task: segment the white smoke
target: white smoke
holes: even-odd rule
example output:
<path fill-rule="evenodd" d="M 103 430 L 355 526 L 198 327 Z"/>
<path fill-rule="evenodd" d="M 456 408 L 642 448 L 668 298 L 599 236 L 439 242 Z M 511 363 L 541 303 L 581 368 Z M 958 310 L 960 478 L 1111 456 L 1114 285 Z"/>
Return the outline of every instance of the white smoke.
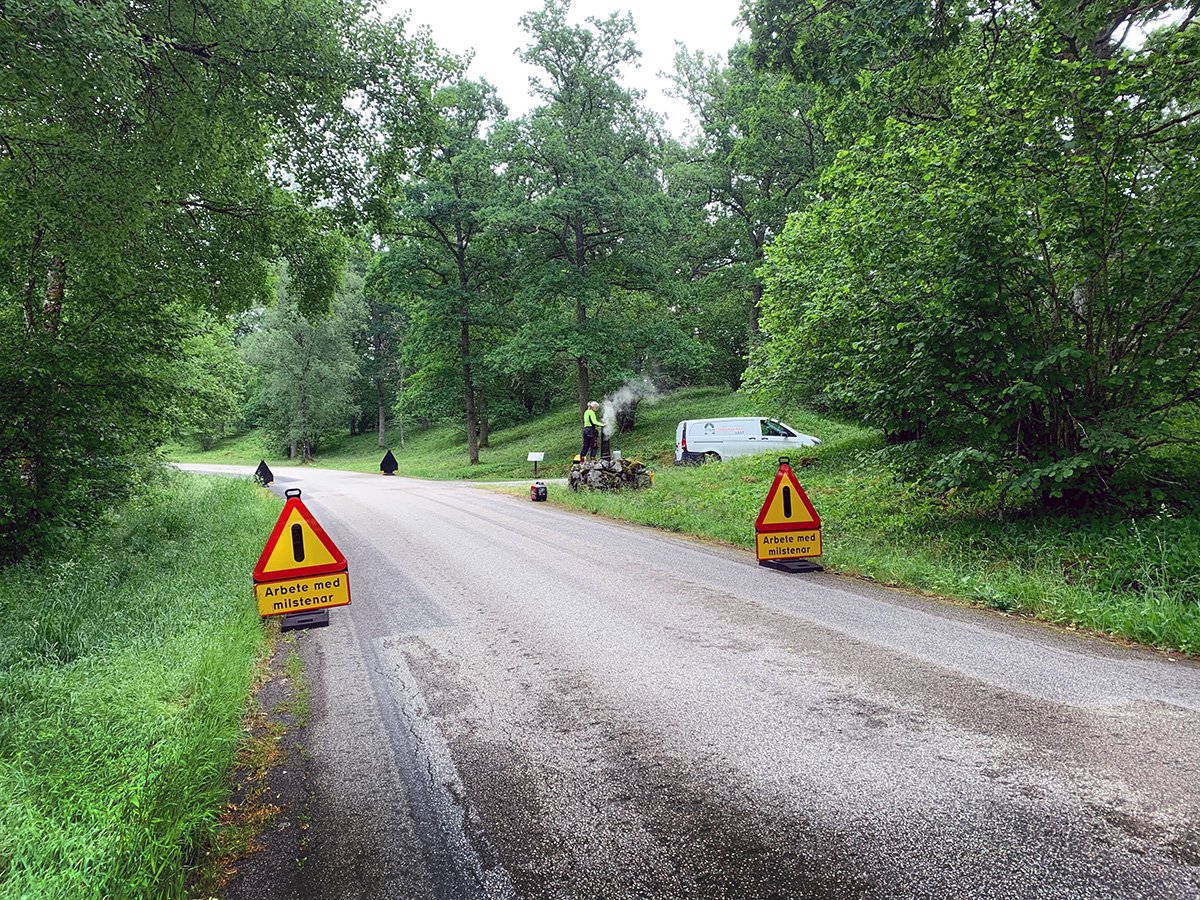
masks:
<path fill-rule="evenodd" d="M 660 392 L 651 379 L 646 376 L 637 376 L 627 382 L 616 391 L 605 397 L 602 403 L 602 419 L 605 423 L 603 431 L 605 437 L 611 437 L 617 426 L 617 415 L 638 402 L 654 403 L 659 398 Z"/>

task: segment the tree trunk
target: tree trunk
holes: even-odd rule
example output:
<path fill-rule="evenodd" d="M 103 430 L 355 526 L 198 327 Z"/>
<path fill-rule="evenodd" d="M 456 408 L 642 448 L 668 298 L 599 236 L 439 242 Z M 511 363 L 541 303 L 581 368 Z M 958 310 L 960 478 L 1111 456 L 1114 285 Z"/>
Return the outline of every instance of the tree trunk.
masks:
<path fill-rule="evenodd" d="M 378 446 L 382 448 L 386 447 L 386 405 L 383 378 L 378 374 L 373 379 L 373 384 L 376 396 L 377 406 L 377 416 Z M 377 374 L 378 372 L 384 352 L 383 334 L 379 330 L 381 326 L 377 322 L 375 326 L 375 333 L 372 338 L 372 346 Z M 378 318 L 378 308 L 372 303 L 371 311 Z"/>
<path fill-rule="evenodd" d="M 752 339 L 760 333 L 759 317 L 760 305 L 764 291 L 762 283 L 754 276 L 755 280 L 751 287 L 751 293 L 748 320 L 749 331 Z M 755 271 L 761 266 L 764 260 L 764 253 L 763 246 L 766 236 L 757 229 L 752 229 L 749 235 L 755 264 Z"/>
<path fill-rule="evenodd" d="M 405 446 L 405 441 L 403 419 L 403 414 L 398 404 L 396 415 L 396 422 L 398 433 L 398 438 L 401 448 Z M 405 387 L 405 371 L 402 365 L 399 374 L 399 397 L 402 399 Z"/>
<path fill-rule="evenodd" d="M 42 329 L 48 335 L 57 338 L 65 291 L 66 263 L 60 258 L 56 257 L 51 259 L 46 276 L 46 283 L 42 308 Z M 20 479 L 31 495 L 38 495 L 44 479 L 45 460 L 42 454 L 43 441 L 42 426 L 40 421 L 27 441 L 28 455 L 21 458 L 20 467 Z M 27 327 L 33 327 L 31 284 L 26 286 L 28 294 L 25 301 L 25 316 Z M 36 514 L 36 500 L 31 506 Z"/>
<path fill-rule="evenodd" d="M 469 460 L 472 465 L 479 463 L 479 439 L 477 430 L 475 390 L 473 385 L 471 364 L 470 305 L 469 280 L 465 263 L 466 247 L 461 227 L 456 224 L 458 281 L 461 296 L 460 309 L 460 353 L 463 375 L 464 401 Z"/>
<path fill-rule="evenodd" d="M 297 448 L 297 443 L 294 438 L 289 441 L 288 457 L 290 460 L 294 460 L 296 456 Z"/>
<path fill-rule="evenodd" d="M 38 227 L 34 232 L 28 268 L 23 293 L 23 303 L 24 319 L 27 332 L 31 332 L 35 329 L 37 317 L 34 306 L 34 294 L 37 281 L 36 273 L 41 244 L 44 236 L 42 229 Z"/>
<path fill-rule="evenodd" d="M 471 347 L 470 340 L 470 328 L 468 319 L 469 309 L 468 302 L 464 299 L 462 304 L 460 324 L 460 353 L 463 377 L 464 405 L 469 461 L 471 465 L 479 463 L 479 439 L 477 431 L 475 396 L 470 358 Z"/>
<path fill-rule="evenodd" d="M 485 391 L 480 390 L 478 394 L 479 402 L 479 424 L 480 448 L 489 448 L 489 427 L 487 410 L 486 395 Z"/>
<path fill-rule="evenodd" d="M 760 304 L 764 290 L 762 283 L 755 282 L 752 286 L 748 321 L 750 334 L 753 336 L 760 334 L 759 316 Z"/>
<path fill-rule="evenodd" d="M 575 303 L 576 318 L 578 329 L 581 333 L 586 330 L 587 320 L 587 311 L 581 295 L 586 268 L 585 244 L 582 220 L 576 219 L 574 223 L 574 261 L 580 281 L 580 289 L 576 292 Z M 577 369 L 580 418 L 584 415 L 590 398 L 588 362 L 587 357 L 581 356 L 576 359 Z"/>
<path fill-rule="evenodd" d="M 47 281 L 43 311 L 43 327 L 46 333 L 56 335 L 58 330 L 65 291 L 66 264 L 62 259 L 56 258 L 51 260 L 47 275 Z"/>

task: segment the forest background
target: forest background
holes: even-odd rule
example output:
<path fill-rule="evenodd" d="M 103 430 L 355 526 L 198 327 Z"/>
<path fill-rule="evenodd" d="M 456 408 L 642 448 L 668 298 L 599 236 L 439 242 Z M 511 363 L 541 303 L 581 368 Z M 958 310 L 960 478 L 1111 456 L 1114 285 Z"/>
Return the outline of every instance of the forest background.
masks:
<path fill-rule="evenodd" d="M 720 59 L 680 48 L 673 82 L 698 123 L 689 139 L 675 140 L 621 78 L 639 59 L 631 16 L 571 21 L 568 1 L 550 0 L 521 18 L 537 105 L 511 118 L 491 86 L 402 20 L 383 20 L 367 2 L 79 4 L 36 0 L 0 11 L 0 554 L 16 560 L 150 482 L 159 445 L 183 437 L 204 446 L 253 426 L 301 461 L 355 433 L 374 432 L 380 445 L 403 442 L 403 429 L 453 422 L 473 464 L 493 431 L 606 393 L 639 376 L 664 389 L 721 383 L 777 406 L 802 405 L 866 425 L 885 435 L 889 466 L 937 494 L 970 493 L 996 513 L 1115 504 L 1146 514 L 1192 507 L 1200 357 L 1200 45 L 1196 3 L 747 2 L 742 14 L 751 38 Z"/>

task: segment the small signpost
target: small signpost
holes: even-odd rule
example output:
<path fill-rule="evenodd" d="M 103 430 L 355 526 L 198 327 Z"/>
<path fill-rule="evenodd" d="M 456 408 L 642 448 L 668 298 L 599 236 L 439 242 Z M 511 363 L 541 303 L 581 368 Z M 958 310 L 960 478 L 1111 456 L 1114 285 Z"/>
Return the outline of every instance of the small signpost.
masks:
<path fill-rule="evenodd" d="M 282 630 L 328 625 L 328 608 L 350 604 L 348 566 L 346 559 L 300 499 L 300 489 L 290 489 L 285 492 L 286 503 L 252 573 L 260 616 L 283 615 Z"/>
<path fill-rule="evenodd" d="M 380 471 L 385 475 L 394 475 L 398 468 L 398 462 L 389 448 L 380 464 Z"/>
<path fill-rule="evenodd" d="M 533 476 L 536 480 L 538 473 L 537 467 L 539 462 L 544 460 L 544 452 L 528 452 L 527 461 L 533 462 Z"/>
<path fill-rule="evenodd" d="M 755 523 L 756 539 L 756 555 L 760 565 L 788 572 L 822 571 L 823 567 L 810 560 L 821 555 L 821 524 L 819 516 L 790 466 L 789 458 L 781 457 L 778 471 Z"/>

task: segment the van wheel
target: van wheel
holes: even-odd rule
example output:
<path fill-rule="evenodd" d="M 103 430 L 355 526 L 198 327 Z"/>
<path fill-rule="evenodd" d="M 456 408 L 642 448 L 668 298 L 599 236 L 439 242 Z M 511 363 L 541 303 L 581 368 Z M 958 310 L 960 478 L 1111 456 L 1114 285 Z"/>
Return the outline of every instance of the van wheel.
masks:
<path fill-rule="evenodd" d="M 711 463 L 720 462 L 721 458 L 718 453 L 712 451 L 704 452 L 703 461 L 705 463 Z"/>

